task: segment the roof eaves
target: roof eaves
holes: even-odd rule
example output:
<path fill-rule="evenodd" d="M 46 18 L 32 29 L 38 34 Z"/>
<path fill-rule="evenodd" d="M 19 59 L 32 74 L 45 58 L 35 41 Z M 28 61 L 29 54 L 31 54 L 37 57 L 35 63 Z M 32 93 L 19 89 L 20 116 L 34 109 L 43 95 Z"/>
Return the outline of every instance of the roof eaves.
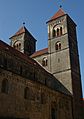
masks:
<path fill-rule="evenodd" d="M 64 15 L 58 17 L 54 19 L 52 19 L 46 22 L 46 24 L 59 18 L 67 15 L 68 14 L 64 14 Z"/>

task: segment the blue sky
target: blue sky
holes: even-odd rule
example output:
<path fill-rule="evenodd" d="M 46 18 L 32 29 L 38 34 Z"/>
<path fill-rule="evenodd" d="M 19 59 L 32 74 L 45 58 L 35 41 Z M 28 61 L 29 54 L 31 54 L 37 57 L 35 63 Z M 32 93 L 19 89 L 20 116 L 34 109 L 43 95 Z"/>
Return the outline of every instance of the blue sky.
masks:
<path fill-rule="evenodd" d="M 10 42 L 9 37 L 15 33 L 22 25 L 23 22 L 27 23 L 25 25 L 27 28 L 37 40 L 37 50 L 47 47 L 47 38 L 48 40 L 47 33 L 47 27 L 46 23 L 56 12 L 59 8 L 59 7 L 61 4 L 65 12 L 69 14 L 74 21 L 76 22 L 77 26 L 77 35 L 79 51 L 80 60 L 81 74 L 82 83 L 83 89 L 83 96 L 84 94 L 84 58 L 84 40 L 83 36 L 84 20 L 84 1 L 82 0 L 0 0 L 0 39 L 8 43 Z"/>

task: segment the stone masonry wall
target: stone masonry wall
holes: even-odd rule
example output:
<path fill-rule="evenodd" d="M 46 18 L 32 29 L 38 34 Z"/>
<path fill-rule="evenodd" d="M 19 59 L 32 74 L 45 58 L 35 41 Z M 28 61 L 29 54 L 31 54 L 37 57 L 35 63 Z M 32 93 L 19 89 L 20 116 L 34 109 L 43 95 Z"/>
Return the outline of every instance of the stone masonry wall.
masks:
<path fill-rule="evenodd" d="M 32 81 L 28 79 L 23 78 L 20 76 L 8 71 L 1 69 L 0 70 L 0 86 L 1 88 L 3 79 L 7 79 L 8 81 L 8 94 L 2 93 L 0 87 L 0 116 L 3 117 L 11 117 L 29 119 L 52 119 L 51 116 L 51 109 L 54 108 L 56 109 L 56 114 L 58 119 L 73 119 L 72 116 L 71 97 L 65 95 L 59 92 L 52 90 L 44 85 L 41 84 L 34 81 Z M 28 87 L 29 89 L 28 97 L 26 100 L 24 97 L 24 91 L 25 87 Z"/>

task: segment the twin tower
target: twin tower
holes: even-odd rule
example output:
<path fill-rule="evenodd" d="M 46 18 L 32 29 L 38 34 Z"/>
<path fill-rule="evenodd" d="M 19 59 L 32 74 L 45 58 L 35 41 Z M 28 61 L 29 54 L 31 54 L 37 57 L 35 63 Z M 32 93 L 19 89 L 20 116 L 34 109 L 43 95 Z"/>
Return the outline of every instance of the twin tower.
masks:
<path fill-rule="evenodd" d="M 35 51 L 36 49 L 36 40 L 29 32 L 25 27 L 23 27 L 14 35 L 10 38 L 11 40 L 11 46 L 20 51 L 28 55 L 32 58 L 39 62 L 44 68 L 50 72 L 68 89 L 71 94 L 73 98 L 72 103 L 73 101 L 73 109 L 74 115 L 75 113 L 74 119 L 81 119 L 82 112 L 81 109 L 83 105 L 82 104 L 82 93 L 81 80 L 80 69 L 79 58 L 77 42 L 76 29 L 76 25 L 72 19 L 60 8 L 52 18 L 47 22 L 48 26 L 48 48 L 43 49 L 39 51 Z"/>

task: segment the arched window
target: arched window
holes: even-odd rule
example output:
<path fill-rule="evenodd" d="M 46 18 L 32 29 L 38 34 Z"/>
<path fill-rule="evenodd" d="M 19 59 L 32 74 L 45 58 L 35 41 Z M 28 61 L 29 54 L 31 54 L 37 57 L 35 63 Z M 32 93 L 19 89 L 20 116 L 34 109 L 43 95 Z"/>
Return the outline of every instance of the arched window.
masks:
<path fill-rule="evenodd" d="M 56 48 L 54 49 L 58 50 L 58 44 L 56 44 Z"/>
<path fill-rule="evenodd" d="M 54 28 L 53 31 L 53 37 L 56 37 L 56 32 Z"/>
<path fill-rule="evenodd" d="M 62 27 L 60 27 L 60 35 L 62 35 Z"/>
<path fill-rule="evenodd" d="M 20 50 L 21 50 L 21 42 L 20 41 L 16 41 L 13 46 L 15 49 Z"/>
<path fill-rule="evenodd" d="M 61 43 L 59 43 L 59 48 L 61 51 Z"/>
<path fill-rule="evenodd" d="M 27 99 L 29 98 L 29 88 L 27 86 L 24 90 L 24 98 Z"/>
<path fill-rule="evenodd" d="M 19 50 L 21 50 L 21 43 L 19 43 Z"/>
<path fill-rule="evenodd" d="M 19 46 L 17 43 L 17 48 L 18 50 L 18 46 Z"/>
<path fill-rule="evenodd" d="M 58 27 L 57 29 L 57 36 L 61 35 L 60 34 L 60 31 Z"/>
<path fill-rule="evenodd" d="M 6 93 L 7 95 L 8 91 L 8 80 L 6 79 L 5 78 L 2 82 L 1 92 L 4 93 Z"/>
<path fill-rule="evenodd" d="M 56 50 L 61 50 L 61 42 L 59 41 L 60 42 L 56 42 L 55 47 Z"/>
<path fill-rule="evenodd" d="M 44 66 L 48 66 L 47 65 L 48 62 L 47 57 L 44 57 L 42 61 L 42 65 Z"/>

